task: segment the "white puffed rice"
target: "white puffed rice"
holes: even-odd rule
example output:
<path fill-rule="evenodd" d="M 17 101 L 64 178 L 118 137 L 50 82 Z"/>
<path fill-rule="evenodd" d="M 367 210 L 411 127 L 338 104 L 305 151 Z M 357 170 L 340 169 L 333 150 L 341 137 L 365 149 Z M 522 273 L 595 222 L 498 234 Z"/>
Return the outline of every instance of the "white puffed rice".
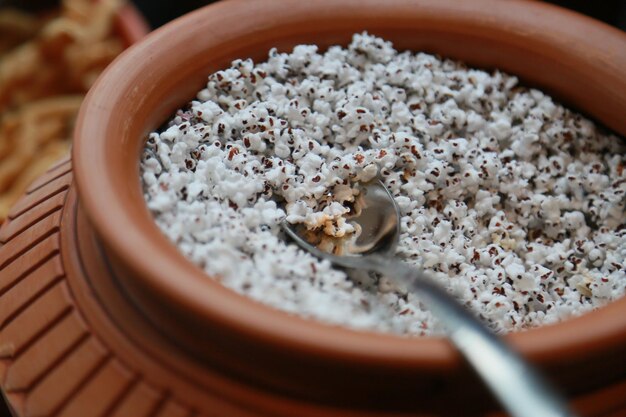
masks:
<path fill-rule="evenodd" d="M 235 60 L 230 68 L 209 75 L 207 87 L 159 133 L 150 133 L 141 162 L 146 201 L 158 225 L 188 258 L 226 286 L 279 309 L 331 323 L 403 334 L 427 335 L 441 332 L 437 321 L 419 304 L 419 294 L 408 294 L 388 280 L 363 273 L 345 274 L 287 242 L 278 224 L 285 218 L 339 237 L 354 230 L 342 219 L 355 195 L 354 183 L 380 176 L 395 197 L 402 213 L 398 257 L 409 263 L 423 266 L 457 297 L 501 333 L 555 322 L 591 310 L 624 295 L 626 284 L 625 146 L 622 140 L 558 104 L 538 90 L 519 87 L 517 78 L 495 70 L 490 73 L 423 53 L 397 52 L 388 41 L 365 34 L 356 34 L 348 48 L 332 47 L 322 54 L 315 45 L 299 45 L 290 54 L 271 50 L 267 62 L 255 65 L 251 60 Z"/>

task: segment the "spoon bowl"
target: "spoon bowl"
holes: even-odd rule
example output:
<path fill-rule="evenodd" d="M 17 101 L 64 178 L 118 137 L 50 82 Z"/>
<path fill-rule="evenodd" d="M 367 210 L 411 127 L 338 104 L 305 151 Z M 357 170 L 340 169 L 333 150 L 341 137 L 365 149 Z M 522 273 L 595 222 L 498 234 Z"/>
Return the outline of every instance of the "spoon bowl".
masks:
<path fill-rule="evenodd" d="M 355 228 L 355 232 L 340 238 L 325 236 L 320 237 L 318 233 L 312 233 L 303 226 L 293 225 L 283 221 L 283 229 L 292 239 L 305 249 L 319 257 L 328 259 L 334 264 L 349 268 L 357 267 L 359 260 L 368 255 L 394 255 L 400 233 L 400 210 L 388 189 L 379 179 L 358 185 L 359 193 L 356 197 L 351 211 L 346 217 L 347 221 Z"/>
<path fill-rule="evenodd" d="M 353 224 L 358 233 L 355 239 L 352 239 L 347 247 L 347 253 L 354 255 L 365 255 L 373 253 L 384 254 L 394 254 L 400 234 L 400 210 L 387 187 L 379 179 L 365 183 L 360 186 L 360 192 L 356 198 L 355 205 L 355 214 L 348 217 L 349 222 Z"/>

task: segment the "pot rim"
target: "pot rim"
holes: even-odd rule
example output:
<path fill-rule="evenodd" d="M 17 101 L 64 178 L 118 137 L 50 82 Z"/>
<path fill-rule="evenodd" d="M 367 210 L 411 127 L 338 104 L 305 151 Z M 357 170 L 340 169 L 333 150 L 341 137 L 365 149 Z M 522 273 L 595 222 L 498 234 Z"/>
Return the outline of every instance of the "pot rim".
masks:
<path fill-rule="evenodd" d="M 248 338 L 284 349 L 298 349 L 309 354 L 352 361 L 420 367 L 454 367 L 460 362 L 458 356 L 446 339 L 438 337 L 408 338 L 365 331 L 354 331 L 291 316 L 238 294 L 206 276 L 204 272 L 189 261 L 161 234 L 145 205 L 138 176 L 140 137 L 146 134 L 145 127 L 134 125 L 134 114 L 122 115 L 120 103 L 128 99 L 140 106 L 148 104 L 140 96 L 154 94 L 138 87 L 143 77 L 151 77 L 160 70 L 154 63 L 168 57 L 179 38 L 191 39 L 200 34 L 198 27 L 211 27 L 212 43 L 228 45 L 236 39 L 281 27 L 281 20 L 310 18 L 329 19 L 347 18 L 346 9 L 357 20 L 375 21 L 380 15 L 390 16 L 402 25 L 414 22 L 444 21 L 450 24 L 450 31 L 468 30 L 509 34 L 511 41 L 520 44 L 527 42 L 550 51 L 560 50 L 573 69 L 577 63 L 615 81 L 622 107 L 626 109 L 626 81 L 619 79 L 621 69 L 626 68 L 626 35 L 617 29 L 570 11 L 539 2 L 483 0 L 464 2 L 429 0 L 418 1 L 396 0 L 382 3 L 375 0 L 337 2 L 333 0 L 299 1 L 269 0 L 253 4 L 242 0 L 231 0 L 210 5 L 182 17 L 155 31 L 123 53 L 100 77 L 84 101 L 77 120 L 72 154 L 79 199 L 102 242 L 147 286 L 174 306 L 189 312 L 206 322 L 216 323 Z M 510 334 L 505 337 L 523 354 L 538 362 L 563 361 L 580 350 L 593 351 L 609 345 L 626 344 L 626 299 L 623 298 L 593 312 L 552 325 Z M 626 123 L 581 103 L 575 103 L 621 133 L 626 132 Z M 602 98 L 608 94 L 606 87 L 590 85 Z M 591 54 L 599 59 L 595 62 L 586 62 Z M 136 172 L 137 181 L 128 178 Z"/>

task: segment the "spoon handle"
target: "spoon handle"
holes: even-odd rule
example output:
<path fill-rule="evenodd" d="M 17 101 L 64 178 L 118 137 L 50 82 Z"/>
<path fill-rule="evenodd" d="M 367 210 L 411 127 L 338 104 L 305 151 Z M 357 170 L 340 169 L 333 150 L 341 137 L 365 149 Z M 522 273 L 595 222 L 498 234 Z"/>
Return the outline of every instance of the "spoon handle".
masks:
<path fill-rule="evenodd" d="M 511 416 L 518 417 L 574 417 L 563 399 L 552 386 L 538 371 L 490 331 L 476 318 L 438 284 L 420 270 L 396 259 L 370 255 L 367 263 L 378 272 L 398 282 L 408 290 L 420 295 L 420 299 L 445 326 L 449 338 L 458 350 L 475 370 Z"/>

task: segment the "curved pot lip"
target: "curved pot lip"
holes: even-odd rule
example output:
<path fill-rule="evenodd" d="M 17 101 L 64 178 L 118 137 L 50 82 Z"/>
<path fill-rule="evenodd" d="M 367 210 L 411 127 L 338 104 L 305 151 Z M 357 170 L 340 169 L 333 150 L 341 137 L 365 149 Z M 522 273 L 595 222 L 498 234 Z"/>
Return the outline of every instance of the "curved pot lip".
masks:
<path fill-rule="evenodd" d="M 381 6 L 377 0 L 351 0 L 339 4 L 333 0 L 318 0 L 310 2 L 271 0 L 262 3 L 262 7 L 272 13 L 259 13 L 260 4 L 239 0 L 215 3 L 195 11 L 153 32 L 142 41 L 125 51 L 105 72 L 90 91 L 81 108 L 75 131 L 73 161 L 80 201 L 102 242 L 145 284 L 172 305 L 196 315 L 199 319 L 224 326 L 257 342 L 336 359 L 403 366 L 452 367 L 459 363 L 458 356 L 446 340 L 438 337 L 408 338 L 370 332 L 353 331 L 298 318 L 273 309 L 234 292 L 207 278 L 203 271 L 188 261 L 159 231 L 145 205 L 138 176 L 138 146 L 135 137 L 148 133 L 133 124 L 133 115 L 120 115 L 119 104 L 127 99 L 139 106 L 144 104 L 137 81 L 159 70 L 154 63 L 167 57 L 166 51 L 180 33 L 200 34 L 198 27 L 213 25 L 207 36 L 213 36 L 216 42 L 229 42 L 237 30 L 249 35 L 279 25 L 274 16 L 327 18 L 347 9 L 373 19 L 383 12 L 402 20 L 406 14 L 424 13 L 431 19 L 443 19 L 486 28 L 497 27 L 515 36 L 538 38 L 538 44 L 564 49 L 564 54 L 576 55 L 578 49 L 589 45 L 598 56 L 603 54 L 611 72 L 626 66 L 626 53 L 616 54 L 626 43 L 626 36 L 618 30 L 584 16 L 539 2 L 483 0 L 471 2 L 393 0 Z M 563 360 L 581 350 L 599 349 L 606 344 L 624 343 L 626 332 L 626 317 L 626 298 L 600 309 L 561 323 L 508 335 L 507 339 L 524 354 L 537 361 Z M 558 34 L 545 33 L 546 23 L 554 21 L 561 25 Z M 568 34 L 569 47 L 558 37 Z M 618 88 L 626 92 L 626 84 L 622 83 Z M 134 171 L 137 180 L 128 180 Z M 599 38 L 606 42 L 597 46 Z M 626 131 L 622 124 L 617 130 Z"/>

